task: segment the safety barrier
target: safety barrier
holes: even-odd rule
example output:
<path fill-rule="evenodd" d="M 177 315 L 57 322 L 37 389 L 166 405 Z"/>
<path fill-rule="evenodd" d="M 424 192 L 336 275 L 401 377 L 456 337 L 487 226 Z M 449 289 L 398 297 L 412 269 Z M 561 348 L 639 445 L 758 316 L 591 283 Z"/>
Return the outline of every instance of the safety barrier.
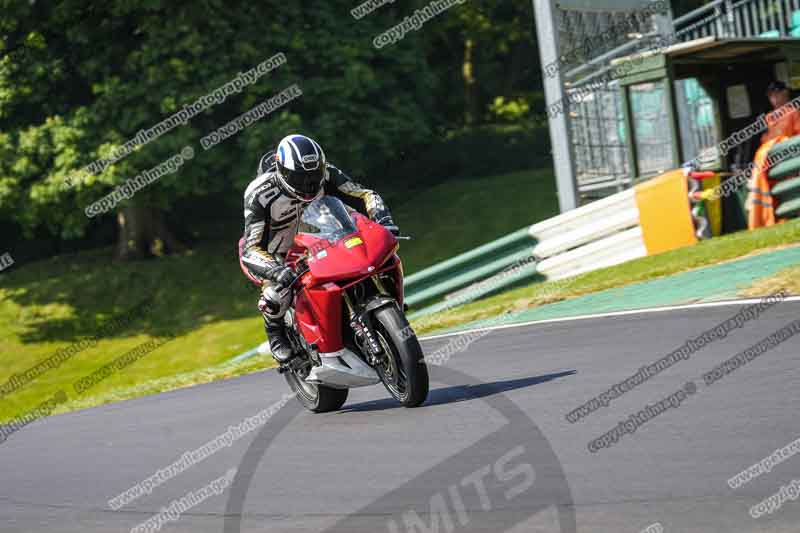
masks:
<path fill-rule="evenodd" d="M 405 279 L 406 304 L 414 305 L 441 297 L 460 288 L 483 280 L 513 265 L 526 257 L 530 257 L 534 242 L 526 227 L 502 238 L 423 270 Z"/>
<path fill-rule="evenodd" d="M 639 226 L 639 216 L 634 189 L 630 189 L 534 225 L 530 229 L 530 234 L 540 242 L 533 250 L 539 262 L 537 270 L 549 279 L 560 279 L 598 268 L 608 266 L 646 255 L 640 230 L 637 235 L 626 231 Z"/>
<path fill-rule="evenodd" d="M 688 200 L 688 187 L 682 170 L 675 170 L 622 192 L 517 231 L 499 240 L 485 245 L 424 270 L 406 279 L 406 303 L 414 306 L 441 298 L 445 300 L 415 312 L 411 318 L 433 313 L 480 298 L 524 281 L 565 278 L 696 243 L 697 239 Z"/>
<path fill-rule="evenodd" d="M 792 218 L 800 216 L 800 168 L 800 137 L 795 137 L 775 145 L 769 152 L 769 157 L 781 161 L 772 167 L 768 172 L 770 179 L 783 180 L 773 187 L 771 193 L 778 202 L 778 207 L 775 212 L 776 216 L 780 218 Z"/>

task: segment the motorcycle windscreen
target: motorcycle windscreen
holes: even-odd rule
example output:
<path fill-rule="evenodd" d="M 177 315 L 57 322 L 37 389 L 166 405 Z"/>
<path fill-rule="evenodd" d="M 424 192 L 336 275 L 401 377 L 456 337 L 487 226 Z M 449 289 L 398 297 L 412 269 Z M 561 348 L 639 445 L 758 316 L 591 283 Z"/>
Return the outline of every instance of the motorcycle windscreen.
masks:
<path fill-rule="evenodd" d="M 348 235 L 355 233 L 358 229 L 342 201 L 337 198 L 329 196 L 323 196 L 310 203 L 305 209 L 301 217 L 299 232 L 311 234 L 315 237 L 326 240 L 332 243 L 337 241 Z"/>

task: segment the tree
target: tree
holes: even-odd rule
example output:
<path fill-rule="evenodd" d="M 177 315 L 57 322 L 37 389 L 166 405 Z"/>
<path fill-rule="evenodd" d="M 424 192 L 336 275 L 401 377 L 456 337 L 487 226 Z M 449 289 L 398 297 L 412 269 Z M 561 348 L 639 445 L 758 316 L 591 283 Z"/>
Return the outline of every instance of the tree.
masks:
<path fill-rule="evenodd" d="M 440 88 L 450 94 L 438 96 L 447 105 L 446 112 L 447 116 L 460 116 L 459 122 L 465 125 L 478 125 L 493 121 L 495 117 L 489 113 L 490 106 L 499 97 L 511 98 L 522 95 L 532 102 L 534 93 L 541 92 L 542 86 L 538 52 L 535 34 L 532 4 L 529 0 L 511 0 L 507 2 L 496 2 L 489 0 L 473 0 L 455 8 L 426 32 L 428 41 L 429 63 L 437 65 L 437 73 L 445 79 Z M 463 88 L 452 96 L 455 85 Z"/>
<path fill-rule="evenodd" d="M 56 3 L 3 0 L 0 24 L 0 206 L 0 218 L 13 220 L 28 236 L 44 229 L 65 239 L 83 236 L 91 224 L 116 223 L 119 227 L 118 257 L 137 258 L 161 248 L 168 251 L 182 248 L 163 218 L 182 199 L 219 194 L 241 194 L 261 154 L 291 130 L 301 129 L 317 137 L 337 160 L 361 172 L 391 154 L 398 138 L 417 144 L 432 136 L 436 81 L 417 40 L 399 43 L 386 51 L 373 48 L 372 38 L 397 22 L 399 9 L 393 6 L 356 22 L 350 15 L 351 1 L 325 2 L 306 10 L 297 3 L 275 2 L 270 6 L 242 3 L 232 6 L 222 0 L 201 0 L 185 6 L 163 0 L 111 0 L 102 4 L 68 0 Z M 243 89 L 94 174 L 79 172 L 88 164 L 111 155 L 141 130 L 148 129 L 280 51 L 288 62 Z M 162 176 L 107 213 L 89 220 L 84 209 L 130 179 L 173 158 L 188 146 L 196 153 L 174 173 Z M 207 151 L 201 149 L 200 138 L 295 83 L 302 89 L 304 95 Z"/>

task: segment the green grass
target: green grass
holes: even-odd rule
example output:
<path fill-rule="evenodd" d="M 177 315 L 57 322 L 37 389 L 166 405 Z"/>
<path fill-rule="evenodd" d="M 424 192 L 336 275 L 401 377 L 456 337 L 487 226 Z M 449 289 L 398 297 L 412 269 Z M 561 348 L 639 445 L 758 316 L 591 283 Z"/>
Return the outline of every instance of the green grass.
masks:
<path fill-rule="evenodd" d="M 221 243 L 208 243 L 185 255 L 126 263 L 112 262 L 110 249 L 61 256 L 30 264 L 19 264 L 0 276 L 0 388 L 15 373 L 23 372 L 75 342 L 92 337 L 104 323 L 128 311 L 147 298 L 153 297 L 152 309 L 118 331 L 43 374 L 20 389 L 0 399 L 0 421 L 6 421 L 25 413 L 63 388 L 71 401 L 59 410 L 86 407 L 208 381 L 271 366 L 271 361 L 259 358 L 231 368 L 220 364 L 264 341 L 262 320 L 256 309 L 257 289 L 245 283 L 235 254 L 236 234 Z M 417 239 L 403 245 L 402 253 L 409 271 L 435 262 L 556 213 L 552 174 L 544 170 L 480 179 L 452 180 L 393 208 L 399 224 Z M 72 384 L 146 341 L 171 335 L 177 337 L 80 395 L 74 391 Z M 531 198 L 527 203 L 518 201 L 524 196 Z"/>
<path fill-rule="evenodd" d="M 70 400 L 86 403 L 84 396 L 99 398 L 115 396 L 116 391 L 134 388 L 150 381 L 213 367 L 264 341 L 262 321 L 255 308 L 256 289 L 244 283 L 231 243 L 205 246 L 181 256 L 126 263 L 112 262 L 110 249 L 58 257 L 36 263 L 20 265 L 11 272 L 0 276 L 0 387 L 14 374 L 24 371 L 54 354 L 57 350 L 94 335 L 102 324 L 112 318 L 124 314 L 146 298 L 153 297 L 153 307 L 122 330 L 114 331 L 95 346 L 81 352 L 0 400 L 0 420 L 6 420 L 27 411 L 63 387 Z M 177 336 L 126 368 L 115 373 L 79 397 L 72 388 L 73 383 L 146 341 L 167 336 Z M 196 374 L 197 382 L 213 380 L 217 375 Z M 225 376 L 236 369 L 219 369 L 218 375 Z"/>
<path fill-rule="evenodd" d="M 433 187 L 424 193 L 413 196 L 401 204 L 390 203 L 396 221 L 403 232 L 413 237 L 412 241 L 404 241 L 401 245 L 401 253 L 406 274 L 410 274 L 536 222 L 558 215 L 557 195 L 552 170 L 543 170 L 518 172 L 505 175 L 452 181 Z"/>
<path fill-rule="evenodd" d="M 519 311 L 591 293 L 653 279 L 719 263 L 788 244 L 800 242 L 800 219 L 789 223 L 750 232 L 746 231 L 702 242 L 695 246 L 676 250 L 588 273 L 569 279 L 539 283 L 523 287 L 437 314 L 420 318 L 413 323 L 416 332 L 420 334 L 492 317 L 508 312 Z M 780 279 L 774 283 L 781 283 Z"/>

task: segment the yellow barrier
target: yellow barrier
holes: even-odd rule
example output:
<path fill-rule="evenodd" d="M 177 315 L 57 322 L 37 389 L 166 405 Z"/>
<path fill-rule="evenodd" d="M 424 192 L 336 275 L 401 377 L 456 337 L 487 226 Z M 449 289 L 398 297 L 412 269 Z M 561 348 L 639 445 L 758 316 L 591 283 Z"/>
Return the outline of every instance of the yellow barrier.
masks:
<path fill-rule="evenodd" d="M 720 236 L 722 232 L 722 201 L 720 197 L 713 200 L 704 199 L 707 217 L 710 222 L 713 236 Z M 702 181 L 703 191 L 711 193 L 721 185 L 721 176 L 718 174 L 712 178 L 708 178 Z"/>
<path fill-rule="evenodd" d="M 690 210 L 687 181 L 682 170 L 678 169 L 664 174 L 635 187 L 635 195 L 640 217 L 640 221 L 643 237 L 648 256 L 687 246 L 696 244 L 697 240 Z"/>

